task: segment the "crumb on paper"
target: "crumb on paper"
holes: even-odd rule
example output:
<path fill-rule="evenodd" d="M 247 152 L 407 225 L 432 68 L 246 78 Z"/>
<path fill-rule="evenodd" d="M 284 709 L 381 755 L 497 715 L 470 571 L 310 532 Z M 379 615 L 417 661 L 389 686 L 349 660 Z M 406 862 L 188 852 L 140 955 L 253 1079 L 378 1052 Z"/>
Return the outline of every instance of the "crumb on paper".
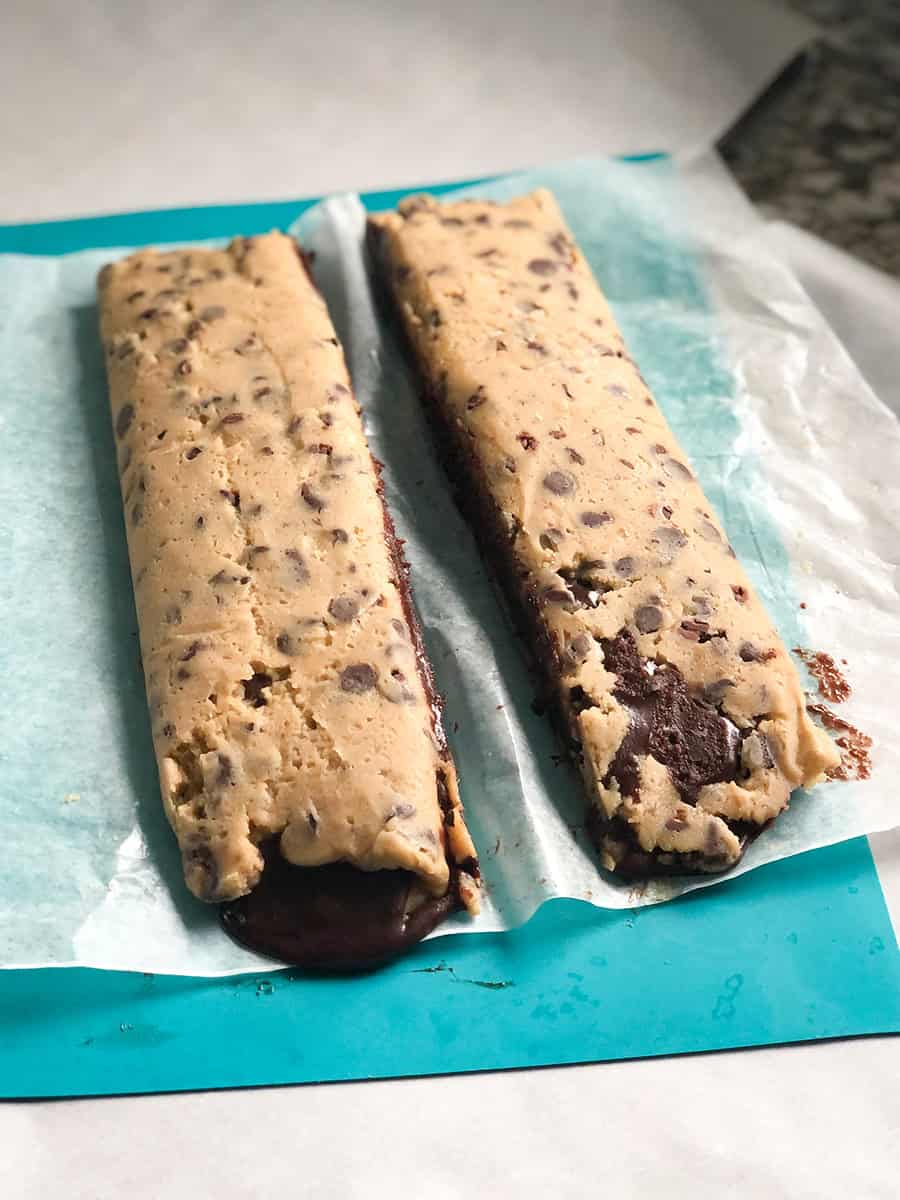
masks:
<path fill-rule="evenodd" d="M 78 793 L 71 792 L 73 793 L 66 793 L 63 798 L 63 804 L 71 804 L 80 801 L 81 795 Z"/>

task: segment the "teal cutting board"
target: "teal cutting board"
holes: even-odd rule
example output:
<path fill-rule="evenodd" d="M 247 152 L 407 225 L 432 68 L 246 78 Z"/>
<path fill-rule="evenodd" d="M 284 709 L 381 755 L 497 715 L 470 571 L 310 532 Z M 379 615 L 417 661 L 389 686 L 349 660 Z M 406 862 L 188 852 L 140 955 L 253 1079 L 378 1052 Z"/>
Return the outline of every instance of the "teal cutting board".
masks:
<path fill-rule="evenodd" d="M 604 911 L 571 899 L 548 902 L 526 926 L 512 933 L 459 935 L 431 940 L 389 968 L 363 977 L 306 977 L 293 970 L 215 980 L 67 969 L 0 972 L 0 1097 L 97 1095 L 432 1074 L 629 1058 L 900 1031 L 900 956 L 867 843 L 859 839 L 781 862 L 669 904 L 622 912 Z M 59 254 L 92 247 L 185 241 L 261 232 L 290 224 L 313 200 L 142 213 L 0 228 L 0 252 Z M 370 208 L 394 206 L 403 192 L 364 196 Z"/>

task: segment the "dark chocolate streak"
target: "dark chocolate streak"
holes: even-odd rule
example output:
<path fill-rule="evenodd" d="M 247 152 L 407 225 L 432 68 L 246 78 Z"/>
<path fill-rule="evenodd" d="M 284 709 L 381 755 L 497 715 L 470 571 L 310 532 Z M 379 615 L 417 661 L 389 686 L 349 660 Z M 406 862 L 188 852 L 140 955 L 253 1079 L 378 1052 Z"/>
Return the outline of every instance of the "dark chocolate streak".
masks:
<path fill-rule="evenodd" d="M 396 956 L 425 936 L 460 905 L 455 865 L 451 863 L 451 883 L 444 897 L 424 899 L 411 914 L 406 912 L 407 900 L 417 878 L 411 871 L 395 870 L 365 872 L 349 864 L 338 863 L 316 868 L 297 867 L 283 860 L 274 841 L 264 848 L 264 869 L 260 881 L 248 895 L 220 906 L 221 925 L 236 941 L 259 952 L 302 967 L 335 970 L 365 969 Z M 376 489 L 382 510 L 384 533 L 420 679 L 429 704 L 432 728 L 442 760 L 450 762 L 441 716 L 443 701 L 436 688 L 410 586 L 409 569 L 386 504 L 380 463 L 370 455 L 376 479 Z M 436 783 L 438 798 L 446 828 L 455 820 L 443 769 L 438 769 Z M 309 256 L 296 244 L 298 258 L 312 285 L 316 287 Z M 459 865 L 477 880 L 480 871 L 476 858 Z M 449 861 L 449 840 L 444 833 L 444 846 Z"/>
<path fill-rule="evenodd" d="M 519 559 L 503 515 L 489 492 L 473 441 L 462 433 L 442 404 L 446 387 L 445 377 L 431 378 L 427 364 L 417 353 L 400 316 L 392 290 L 393 274 L 388 246 L 381 230 L 370 221 L 367 227 L 367 244 L 378 296 L 386 305 L 417 372 L 438 455 L 455 489 L 456 502 L 476 535 L 485 563 L 498 582 L 514 622 L 523 629 L 525 645 L 539 668 L 548 708 L 568 750 L 583 769 L 589 796 L 593 788 L 583 759 L 576 720 L 578 705 L 564 699 L 563 669 L 559 649 L 541 618 L 541 600 L 527 568 Z M 703 703 L 689 698 L 684 680 L 673 671 L 655 702 L 635 695 L 631 727 L 612 767 L 632 783 L 628 771 L 643 743 L 666 741 L 666 765 L 679 762 L 676 784 L 685 799 L 705 783 L 735 777 L 740 744 L 732 741 L 732 727 L 711 706 L 703 718 L 692 706 Z M 715 850 L 687 853 L 642 850 L 632 827 L 619 817 L 609 822 L 593 803 L 588 809 L 588 827 L 598 847 L 609 835 L 633 847 L 616 871 L 623 876 L 641 877 L 656 874 L 710 873 L 727 867 Z M 703 748 L 695 766 L 690 765 L 690 747 L 702 742 L 702 729 L 714 733 L 715 748 L 710 752 Z M 743 823 L 727 822 L 743 845 L 761 829 Z M 676 720 L 664 720 L 663 699 L 677 700 L 681 709 Z M 733 765 L 725 766 L 726 748 L 734 753 Z M 676 741 L 668 741 L 670 727 Z M 623 684 L 621 702 L 629 685 Z"/>
<path fill-rule="evenodd" d="M 650 675 L 629 630 L 623 628 L 614 639 L 601 640 L 605 667 L 618 677 L 612 694 L 630 714 L 630 725 L 610 767 L 604 786 L 616 779 L 622 796 L 636 795 L 639 788 L 638 756 L 650 755 L 669 770 L 673 782 L 685 802 L 695 804 L 700 790 L 704 785 L 736 779 L 739 767 L 741 740 L 739 729 L 709 704 L 689 695 L 686 682 L 677 667 L 662 665 Z"/>
<path fill-rule="evenodd" d="M 411 893 L 418 885 L 417 876 L 406 870 L 363 871 L 343 863 L 313 868 L 297 867 L 284 861 L 274 840 L 264 851 L 266 863 L 260 882 L 248 895 L 220 906 L 221 926 L 237 942 L 263 954 L 306 969 L 342 971 L 373 968 L 398 955 L 427 935 L 459 905 L 455 880 L 443 898 L 423 898 L 411 912 L 406 911 Z"/>

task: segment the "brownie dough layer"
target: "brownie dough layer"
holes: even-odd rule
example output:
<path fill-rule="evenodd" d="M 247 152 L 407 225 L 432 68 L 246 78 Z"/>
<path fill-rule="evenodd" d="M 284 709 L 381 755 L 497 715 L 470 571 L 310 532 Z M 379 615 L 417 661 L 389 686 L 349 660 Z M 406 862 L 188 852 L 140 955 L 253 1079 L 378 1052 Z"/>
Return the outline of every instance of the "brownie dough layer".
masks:
<path fill-rule="evenodd" d="M 390 882 L 403 892 L 402 912 L 388 939 L 393 946 L 411 914 L 430 905 L 439 921 L 451 898 L 477 911 L 477 866 L 406 581 L 406 569 L 382 499 L 379 475 L 368 449 L 338 338 L 294 241 L 278 234 L 234 241 L 226 250 L 138 253 L 103 269 L 99 282 L 102 327 L 146 682 L 164 807 L 180 844 L 187 886 L 202 900 L 231 902 L 255 889 L 272 848 L 288 864 L 309 869 L 342 862 L 362 870 L 409 873 Z M 243 906 L 228 927 L 251 941 L 261 906 Z M 349 922 L 363 921 L 368 903 L 361 899 Z"/>
<path fill-rule="evenodd" d="M 613 317 L 550 192 L 542 190 L 502 205 L 470 200 L 443 205 L 426 196 L 411 197 L 394 213 L 370 218 L 370 242 L 380 279 L 392 295 L 421 370 L 443 448 L 488 559 L 529 629 L 531 644 L 583 772 L 591 802 L 590 819 L 605 867 L 631 875 L 689 870 L 720 871 L 738 862 L 747 838 L 784 809 L 793 788 L 816 783 L 839 757 L 829 739 L 809 718 L 795 668 L 724 535 L 721 525 L 625 346 Z"/>

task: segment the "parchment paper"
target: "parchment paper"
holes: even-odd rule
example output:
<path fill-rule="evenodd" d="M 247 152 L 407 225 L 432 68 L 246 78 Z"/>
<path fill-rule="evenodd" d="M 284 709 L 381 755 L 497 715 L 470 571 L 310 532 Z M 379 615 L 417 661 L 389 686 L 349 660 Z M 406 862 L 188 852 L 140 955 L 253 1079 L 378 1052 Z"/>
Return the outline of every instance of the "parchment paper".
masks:
<path fill-rule="evenodd" d="M 896 556 L 900 425 L 874 396 L 790 274 L 766 250 L 759 222 L 712 157 L 674 167 L 666 160 L 638 163 L 578 162 L 476 188 L 499 199 L 541 184 L 552 187 L 611 301 L 629 343 L 789 646 L 813 646 L 845 659 L 854 694 L 842 714 L 875 738 L 873 777 L 869 783 L 832 785 L 795 795 L 791 810 L 751 846 L 737 873 L 820 845 L 895 825 L 898 754 L 891 737 L 900 635 Z M 253 970 L 262 960 L 233 946 L 182 885 L 176 847 L 161 812 L 137 655 L 137 639 L 94 308 L 94 273 L 116 250 L 52 258 L 0 258 L 0 420 L 0 539 L 5 626 L 0 657 L 5 690 L 0 706 L 0 965 L 74 964 L 201 975 Z M 376 324 L 361 248 L 364 213 L 355 197 L 337 197 L 305 215 L 298 231 L 316 255 L 316 271 L 344 343 L 374 451 L 385 463 L 388 498 L 412 565 L 414 590 L 440 687 L 447 697 L 446 722 L 486 880 L 485 912 L 476 923 L 456 917 L 442 932 L 507 928 L 522 922 L 549 896 L 575 896 L 612 909 L 658 901 L 718 880 L 679 880 L 636 890 L 599 873 L 583 835 L 583 795 L 545 718 L 531 712 L 534 689 L 524 659 L 432 453 L 411 377 L 390 333 Z"/>

